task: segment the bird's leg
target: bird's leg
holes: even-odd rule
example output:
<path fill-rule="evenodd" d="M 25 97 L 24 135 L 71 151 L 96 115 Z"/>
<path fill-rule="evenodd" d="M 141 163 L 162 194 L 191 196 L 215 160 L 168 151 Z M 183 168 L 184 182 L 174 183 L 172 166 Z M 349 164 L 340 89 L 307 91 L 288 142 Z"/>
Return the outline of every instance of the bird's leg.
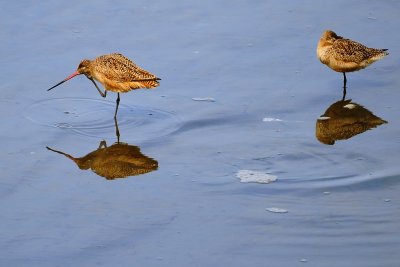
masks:
<path fill-rule="evenodd" d="M 343 94 L 342 101 L 344 101 L 346 96 L 346 88 L 343 89 Z"/>
<path fill-rule="evenodd" d="M 344 78 L 343 94 L 343 100 L 345 100 L 346 92 L 346 85 L 347 81 L 346 77 L 345 72 L 343 72 Z"/>
<path fill-rule="evenodd" d="M 93 83 L 100 94 L 103 98 L 105 98 L 107 94 L 107 90 L 105 90 L 104 94 L 99 87 L 98 87 L 93 78 L 90 78 L 90 79 Z"/>
<path fill-rule="evenodd" d="M 114 118 L 115 126 L 116 129 L 117 143 L 121 142 L 120 141 L 120 134 L 118 124 L 117 118 L 115 116 Z"/>
<path fill-rule="evenodd" d="M 120 95 L 118 91 L 118 95 L 116 101 L 116 106 L 114 118 L 116 118 L 118 110 L 120 99 Z"/>

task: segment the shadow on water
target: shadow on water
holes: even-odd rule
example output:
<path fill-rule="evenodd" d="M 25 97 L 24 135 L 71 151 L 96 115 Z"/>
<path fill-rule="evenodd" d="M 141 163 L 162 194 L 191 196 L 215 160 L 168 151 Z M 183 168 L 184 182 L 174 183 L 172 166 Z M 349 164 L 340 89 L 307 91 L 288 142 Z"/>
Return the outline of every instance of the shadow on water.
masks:
<path fill-rule="evenodd" d="M 98 149 L 95 150 L 82 157 L 74 157 L 64 152 L 47 147 L 45 147 L 49 150 L 63 155 L 75 162 L 78 167 L 83 170 L 91 169 L 94 173 L 107 179 L 108 180 L 112 180 L 118 178 L 126 178 L 126 177 L 139 175 L 151 172 L 158 169 L 158 161 L 143 154 L 138 146 L 120 142 L 120 134 L 117 120 L 115 118 L 115 126 L 117 138 L 117 142 L 108 147 L 105 140 L 100 142 Z"/>
<path fill-rule="evenodd" d="M 324 114 L 319 117 L 316 122 L 316 137 L 322 144 L 333 145 L 338 140 L 346 140 L 373 128 L 375 128 L 388 122 L 373 114 L 373 113 L 361 105 L 351 101 L 351 99 L 345 100 L 345 92 L 344 90 L 342 99 L 330 105 L 327 109 Z"/>

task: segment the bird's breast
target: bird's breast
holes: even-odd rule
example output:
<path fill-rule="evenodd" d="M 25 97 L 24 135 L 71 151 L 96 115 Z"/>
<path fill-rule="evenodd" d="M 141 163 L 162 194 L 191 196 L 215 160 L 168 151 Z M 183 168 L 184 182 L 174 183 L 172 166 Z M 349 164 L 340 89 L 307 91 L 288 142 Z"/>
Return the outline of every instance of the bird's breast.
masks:
<path fill-rule="evenodd" d="M 324 64 L 328 64 L 329 62 L 329 46 L 322 46 L 318 45 L 317 50 L 317 56 L 322 63 Z"/>

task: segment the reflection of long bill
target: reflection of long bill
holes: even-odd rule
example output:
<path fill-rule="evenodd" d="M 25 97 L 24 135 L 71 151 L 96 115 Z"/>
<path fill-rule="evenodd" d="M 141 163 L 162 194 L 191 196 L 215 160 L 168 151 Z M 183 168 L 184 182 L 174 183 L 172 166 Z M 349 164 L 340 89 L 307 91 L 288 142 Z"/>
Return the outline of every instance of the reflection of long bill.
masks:
<path fill-rule="evenodd" d="M 100 142 L 98 149 L 95 150 L 82 157 L 74 157 L 66 153 L 47 147 L 45 147 L 49 150 L 63 155 L 75 162 L 80 169 L 85 170 L 91 169 L 96 174 L 110 180 L 118 178 L 124 178 L 130 176 L 140 175 L 154 171 L 158 169 L 158 161 L 152 158 L 147 156 L 140 151 L 140 147 L 123 143 L 115 143 L 111 146 L 109 148 L 104 140 Z"/>
<path fill-rule="evenodd" d="M 75 72 L 65 79 L 55 85 L 47 90 L 48 91 L 56 87 L 69 80 L 76 76 L 82 74 L 77 71 L 75 71 Z"/>

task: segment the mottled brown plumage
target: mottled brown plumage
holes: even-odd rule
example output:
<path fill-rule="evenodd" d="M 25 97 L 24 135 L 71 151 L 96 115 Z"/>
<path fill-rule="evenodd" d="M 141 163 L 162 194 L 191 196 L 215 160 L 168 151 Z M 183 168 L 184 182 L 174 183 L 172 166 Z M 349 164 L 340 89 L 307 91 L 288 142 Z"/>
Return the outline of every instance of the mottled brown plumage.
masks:
<path fill-rule="evenodd" d="M 352 40 L 343 38 L 332 31 L 326 30 L 322 35 L 318 43 L 317 50 L 317 55 L 320 61 L 335 71 L 344 73 L 344 87 L 346 87 L 346 78 L 345 73 L 350 72 L 357 71 L 366 67 L 387 55 L 388 55 L 387 49 L 381 49 L 369 48 L 359 43 Z"/>
<path fill-rule="evenodd" d="M 130 60 L 121 54 L 112 54 L 100 56 L 93 60 L 84 60 L 79 64 L 78 70 L 81 74 L 85 74 L 87 77 L 91 77 L 103 84 L 106 89 L 107 90 L 115 92 L 127 92 L 131 90 L 142 88 L 147 88 L 145 89 L 153 88 L 159 85 L 159 78 L 138 66 Z"/>
<path fill-rule="evenodd" d="M 364 107 L 350 100 L 342 100 L 334 103 L 329 107 L 321 117 L 319 117 L 316 123 L 316 136 L 319 141 L 324 144 L 333 145 L 336 140 L 345 140 L 383 124 L 388 122 L 380 118 Z"/>
<path fill-rule="evenodd" d="M 119 92 L 123 93 L 140 88 L 150 89 L 158 86 L 160 78 L 149 72 L 141 68 L 129 59 L 121 54 L 117 53 L 99 56 L 93 60 L 83 59 L 79 65 L 77 71 L 59 83 L 47 90 L 51 90 L 66 81 L 78 75 L 83 74 L 94 83 L 101 96 L 106 97 L 107 91 L 118 92 L 116 111 L 115 109 L 115 118 L 117 113 L 120 99 Z M 99 81 L 105 88 L 104 94 L 97 85 L 94 80 Z"/>
<path fill-rule="evenodd" d="M 130 176 L 134 176 L 147 173 L 158 169 L 158 162 L 155 160 L 141 153 L 140 148 L 136 146 L 118 142 L 109 147 L 108 148 L 104 140 L 100 144 L 98 149 L 89 153 L 85 157 L 76 158 L 66 153 L 47 147 L 47 149 L 65 156 L 74 161 L 80 169 L 87 170 L 85 169 L 90 169 L 97 174 L 108 179 L 122 178 Z"/>

